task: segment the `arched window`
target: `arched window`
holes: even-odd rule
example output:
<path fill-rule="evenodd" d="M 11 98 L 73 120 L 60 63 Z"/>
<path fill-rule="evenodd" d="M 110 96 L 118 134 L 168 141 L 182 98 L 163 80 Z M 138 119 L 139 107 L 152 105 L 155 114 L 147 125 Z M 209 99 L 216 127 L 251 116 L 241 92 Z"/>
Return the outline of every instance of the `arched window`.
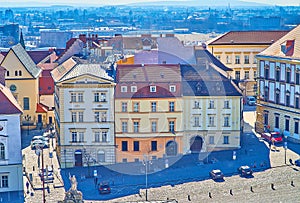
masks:
<path fill-rule="evenodd" d="M 19 76 L 22 76 L 22 72 L 23 71 L 19 70 Z"/>
<path fill-rule="evenodd" d="M 4 160 L 5 158 L 5 147 L 3 143 L 0 143 L 0 160 Z"/>
<path fill-rule="evenodd" d="M 18 76 L 18 71 L 16 70 L 15 72 L 15 76 Z"/>

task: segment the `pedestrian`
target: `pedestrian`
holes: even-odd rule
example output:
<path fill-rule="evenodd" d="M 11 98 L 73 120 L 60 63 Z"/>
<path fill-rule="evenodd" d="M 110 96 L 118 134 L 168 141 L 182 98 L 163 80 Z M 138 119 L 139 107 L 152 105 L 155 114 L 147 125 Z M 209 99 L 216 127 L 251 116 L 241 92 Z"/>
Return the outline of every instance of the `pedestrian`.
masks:
<path fill-rule="evenodd" d="M 28 181 L 26 182 L 27 194 L 29 194 L 29 182 Z"/>
<path fill-rule="evenodd" d="M 50 193 L 50 189 L 48 184 L 47 187 L 47 192 Z"/>
<path fill-rule="evenodd" d="M 289 161 L 291 165 L 294 165 L 292 159 L 290 157 Z"/>

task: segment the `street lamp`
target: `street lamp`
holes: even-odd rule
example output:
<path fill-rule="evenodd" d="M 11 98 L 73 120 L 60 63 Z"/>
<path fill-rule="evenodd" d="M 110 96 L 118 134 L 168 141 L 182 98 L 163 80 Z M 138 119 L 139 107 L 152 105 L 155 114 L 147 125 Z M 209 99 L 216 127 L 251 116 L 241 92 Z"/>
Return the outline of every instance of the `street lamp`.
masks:
<path fill-rule="evenodd" d="M 146 196 L 146 201 L 148 201 L 148 164 L 151 164 L 151 160 L 150 162 L 149 159 L 147 155 L 144 155 L 143 165 L 145 166 L 145 179 L 146 191 L 145 198 Z"/>
<path fill-rule="evenodd" d="M 43 147 L 41 147 L 37 145 L 36 144 L 36 148 L 35 152 L 38 157 L 38 161 L 41 154 L 42 160 L 42 170 L 41 170 L 42 186 L 43 194 L 42 192 L 43 198 L 43 203 L 46 203 L 45 196 L 45 185 L 44 170 L 44 164 L 43 151 Z"/>
<path fill-rule="evenodd" d="M 27 115 L 24 116 L 24 118 L 27 122 L 28 130 L 27 131 L 27 135 L 29 135 L 29 121 L 31 120 L 31 116 L 27 114 Z"/>
<path fill-rule="evenodd" d="M 285 140 L 284 141 L 285 157 L 285 164 L 287 164 L 286 160 L 287 158 L 286 152 L 287 150 L 287 135 L 284 135 Z"/>

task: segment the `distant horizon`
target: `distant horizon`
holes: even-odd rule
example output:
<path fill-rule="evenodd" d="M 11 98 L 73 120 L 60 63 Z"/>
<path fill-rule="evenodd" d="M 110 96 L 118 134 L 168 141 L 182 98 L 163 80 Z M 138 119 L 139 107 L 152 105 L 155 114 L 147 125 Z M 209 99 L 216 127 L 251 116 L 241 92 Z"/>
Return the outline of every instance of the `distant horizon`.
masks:
<path fill-rule="evenodd" d="M 49 6 L 56 5 L 81 5 L 83 1 L 79 0 L 47 0 L 40 2 L 42 1 L 32 0 L 10 0 L 8 3 L 7 0 L 0 0 L 0 4 L 1 3 L 0 7 L 13 7 L 11 6 L 20 7 L 26 7 L 26 5 L 30 6 L 37 5 L 42 5 L 49 4 Z M 118 0 L 114 1 L 100 0 L 89 0 L 88 3 L 83 4 L 87 6 L 90 5 L 125 5 L 139 3 L 160 2 L 176 2 L 194 1 L 192 0 Z M 275 5 L 282 6 L 300 6 L 300 0 L 291 0 L 287 1 L 277 0 L 238 0 L 242 2 L 254 3 L 263 4 L 267 4 L 271 6 Z M 227 2 L 224 0 L 224 4 L 230 4 L 231 0 L 227 0 Z M 197 1 L 198 2 L 202 0 L 193 0 L 196 2 Z M 206 4 L 210 2 L 205 1 Z"/>

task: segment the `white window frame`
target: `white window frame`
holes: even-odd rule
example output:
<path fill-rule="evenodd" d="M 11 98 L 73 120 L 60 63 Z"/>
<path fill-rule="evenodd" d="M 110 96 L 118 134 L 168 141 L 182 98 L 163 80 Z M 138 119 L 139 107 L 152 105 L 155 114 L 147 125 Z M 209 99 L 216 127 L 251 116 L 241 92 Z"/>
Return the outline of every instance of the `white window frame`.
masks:
<path fill-rule="evenodd" d="M 121 86 L 121 92 L 127 92 L 127 86 Z"/>
<path fill-rule="evenodd" d="M 156 92 L 156 86 L 150 86 L 150 92 Z"/>
<path fill-rule="evenodd" d="M 137 92 L 137 86 L 131 86 L 131 92 Z"/>
<path fill-rule="evenodd" d="M 169 87 L 169 91 L 172 92 L 176 92 L 176 85 L 170 85 Z"/>

